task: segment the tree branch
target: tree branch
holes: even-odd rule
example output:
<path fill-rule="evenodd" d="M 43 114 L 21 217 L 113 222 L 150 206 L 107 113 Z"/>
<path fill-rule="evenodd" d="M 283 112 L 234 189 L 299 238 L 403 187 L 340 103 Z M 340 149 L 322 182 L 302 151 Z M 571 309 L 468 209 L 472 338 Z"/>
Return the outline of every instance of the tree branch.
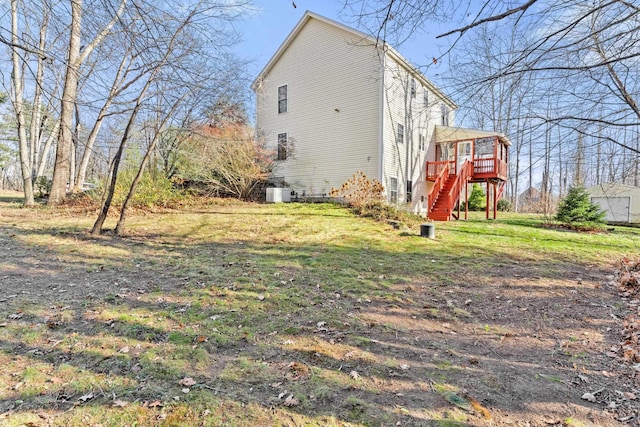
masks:
<path fill-rule="evenodd" d="M 509 16 L 521 12 L 523 13 L 531 6 L 538 1 L 536 0 L 529 0 L 528 2 L 516 8 L 507 11 L 501 14 L 488 17 L 472 23 L 468 25 L 461 28 L 455 29 L 446 33 L 437 36 L 436 38 L 440 38 L 448 36 L 457 33 L 461 34 L 465 32 L 470 29 L 488 22 L 497 21 L 501 20 Z"/>

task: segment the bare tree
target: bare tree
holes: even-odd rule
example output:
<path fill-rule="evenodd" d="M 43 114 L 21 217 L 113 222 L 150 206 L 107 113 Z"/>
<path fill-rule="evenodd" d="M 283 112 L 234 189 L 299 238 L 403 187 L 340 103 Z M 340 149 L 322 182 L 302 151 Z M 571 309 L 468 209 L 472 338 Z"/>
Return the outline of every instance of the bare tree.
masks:
<path fill-rule="evenodd" d="M 112 160 L 105 199 L 91 234 L 100 234 L 112 203 L 116 187 L 120 165 L 127 146 L 141 126 L 145 126 L 150 138 L 135 177 L 123 205 L 115 233 L 121 234 L 124 229 L 127 211 L 138 184 L 155 151 L 156 146 L 169 124 L 173 124 L 176 112 L 186 110 L 188 115 L 202 97 L 195 94 L 206 91 L 215 92 L 211 85 L 218 84 L 220 76 L 227 77 L 223 70 L 226 65 L 224 52 L 227 43 L 234 43 L 233 35 L 223 24 L 241 13 L 243 2 L 210 2 L 205 0 L 192 4 L 190 8 L 172 8 L 170 4 L 164 9 L 159 9 L 157 3 L 140 1 L 135 2 L 137 9 L 125 18 L 131 21 L 122 24 L 126 31 L 122 33 L 131 47 L 130 55 L 134 64 L 138 62 L 145 65 L 127 69 L 124 73 L 131 83 L 121 84 L 122 97 L 131 97 L 129 103 L 134 105 L 128 112 L 127 124 Z M 218 22 L 220 26 L 215 39 L 210 39 L 211 28 L 209 24 Z M 146 112 L 153 112 L 153 120 L 139 120 Z M 217 52 L 208 51 L 215 40 Z M 154 123 L 152 128 L 147 127 L 150 123 Z"/>
<path fill-rule="evenodd" d="M 13 93 L 12 94 L 13 108 L 15 113 L 16 119 L 19 148 L 20 161 L 23 183 L 25 197 L 24 202 L 24 206 L 31 206 L 35 204 L 33 191 L 32 172 L 27 138 L 25 112 L 24 111 L 24 96 L 22 70 L 20 63 L 20 54 L 18 46 L 18 11 L 17 0 L 12 0 L 11 3 L 12 40 L 11 38 Z"/>
<path fill-rule="evenodd" d="M 71 175 L 70 167 L 71 153 L 73 138 L 73 127 L 74 111 L 76 104 L 80 67 L 94 50 L 108 35 L 125 10 L 126 0 L 121 0 L 119 7 L 113 17 L 101 31 L 81 49 L 81 45 L 83 5 L 82 0 L 71 0 L 71 19 L 69 43 L 67 53 L 65 79 L 62 95 L 60 115 L 60 123 L 55 165 L 48 205 L 57 205 L 65 199 L 67 186 Z"/>

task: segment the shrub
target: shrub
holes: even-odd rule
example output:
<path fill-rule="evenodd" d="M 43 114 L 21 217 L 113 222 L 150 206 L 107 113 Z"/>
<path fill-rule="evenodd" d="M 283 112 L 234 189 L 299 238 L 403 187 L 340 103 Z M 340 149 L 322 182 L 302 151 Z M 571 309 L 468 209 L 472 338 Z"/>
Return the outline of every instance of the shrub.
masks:
<path fill-rule="evenodd" d="M 384 188 L 380 182 L 374 179 L 369 179 L 364 172 L 358 171 L 339 188 L 332 188 L 329 195 L 335 198 L 344 198 L 350 207 L 357 211 L 376 205 L 382 205 L 384 198 L 383 196 Z"/>
<path fill-rule="evenodd" d="M 185 192 L 175 188 L 171 180 L 167 179 L 163 174 L 152 174 L 147 171 L 143 175 L 135 191 L 132 202 L 132 207 L 140 209 L 146 209 L 158 207 L 167 208 L 182 206 L 188 202 L 189 196 Z M 120 207 L 128 193 L 132 182 L 137 171 L 133 168 L 127 168 L 119 173 L 118 179 L 115 190 L 113 204 Z"/>
<path fill-rule="evenodd" d="M 589 195 L 583 187 L 572 187 L 565 198 L 560 201 L 556 216 L 556 220 L 569 225 L 589 223 L 594 224 L 604 224 L 605 212 L 601 210 L 599 206 L 591 202 Z"/>
<path fill-rule="evenodd" d="M 205 127 L 200 129 L 190 138 L 185 146 L 184 150 L 189 152 L 189 162 L 184 165 L 179 175 L 181 179 L 195 183 L 209 195 L 220 197 L 232 197 L 245 200 L 253 199 L 263 187 L 266 181 L 276 166 L 274 151 L 267 148 L 265 140 L 255 139 L 251 136 L 248 129 L 241 128 L 218 129 Z M 293 142 L 290 142 L 289 151 L 293 150 Z"/>
<path fill-rule="evenodd" d="M 507 199 L 503 198 L 499 200 L 498 199 L 497 206 L 498 211 L 507 212 L 511 212 L 513 208 L 512 203 Z"/>
<path fill-rule="evenodd" d="M 468 205 L 469 211 L 480 211 L 486 209 L 486 197 L 483 190 L 478 183 L 473 184 L 471 193 L 468 199 Z"/>
<path fill-rule="evenodd" d="M 333 188 L 329 194 L 332 197 L 339 197 L 345 200 L 354 213 L 363 217 L 368 217 L 378 221 L 395 221 L 410 226 L 423 222 L 425 218 L 407 211 L 396 209 L 398 208 L 386 204 L 384 198 L 384 188 L 380 182 L 374 179 L 369 179 L 362 171 L 358 171 L 337 189 Z"/>
<path fill-rule="evenodd" d="M 44 176 L 39 176 L 35 181 L 35 186 L 38 192 L 38 197 L 42 198 L 49 194 L 51 190 L 52 182 L 50 179 Z"/>

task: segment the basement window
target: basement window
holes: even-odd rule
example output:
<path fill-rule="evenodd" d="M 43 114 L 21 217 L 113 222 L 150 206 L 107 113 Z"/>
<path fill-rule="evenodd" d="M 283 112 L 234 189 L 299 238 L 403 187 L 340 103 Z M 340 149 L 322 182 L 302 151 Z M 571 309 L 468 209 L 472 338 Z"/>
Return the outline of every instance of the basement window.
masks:
<path fill-rule="evenodd" d="M 398 200 L 398 179 L 395 177 L 390 177 L 389 180 L 389 202 L 392 204 L 397 204 Z"/>

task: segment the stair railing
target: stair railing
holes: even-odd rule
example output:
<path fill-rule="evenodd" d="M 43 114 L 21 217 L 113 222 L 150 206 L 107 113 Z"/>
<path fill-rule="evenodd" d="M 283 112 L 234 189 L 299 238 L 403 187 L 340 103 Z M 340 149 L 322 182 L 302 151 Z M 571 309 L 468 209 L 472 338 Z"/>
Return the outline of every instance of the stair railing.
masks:
<path fill-rule="evenodd" d="M 428 194 L 428 209 L 429 213 L 432 210 L 440 192 L 442 189 L 449 175 L 449 162 L 442 162 L 441 170 L 439 170 L 433 186 Z"/>
<path fill-rule="evenodd" d="M 473 173 L 473 164 L 470 160 L 465 160 L 457 175 L 453 184 L 447 195 L 447 205 L 451 211 L 458 200 L 460 193 L 463 187 L 462 186 L 467 184 L 471 177 Z"/>

